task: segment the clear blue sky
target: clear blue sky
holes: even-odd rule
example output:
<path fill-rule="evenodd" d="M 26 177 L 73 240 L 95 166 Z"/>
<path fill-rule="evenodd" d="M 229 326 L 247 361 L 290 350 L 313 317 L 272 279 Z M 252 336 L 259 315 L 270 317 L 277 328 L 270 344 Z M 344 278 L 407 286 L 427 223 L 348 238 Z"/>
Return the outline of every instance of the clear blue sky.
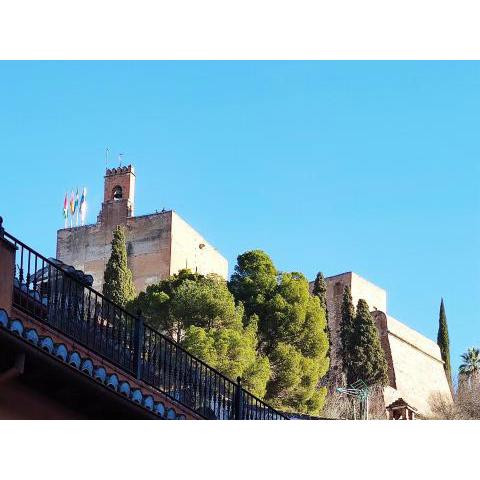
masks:
<path fill-rule="evenodd" d="M 352 270 L 388 290 L 388 313 L 436 340 L 440 296 L 445 297 L 454 366 L 458 367 L 460 354 L 472 345 L 480 346 L 479 168 L 480 156 L 480 62 L 121 62 L 74 62 L 0 63 L 0 214 L 4 216 L 6 229 L 46 255 L 55 256 L 56 229 L 63 227 L 62 206 L 65 189 L 88 186 L 89 222 L 95 222 L 102 196 L 105 146 L 110 148 L 113 167 L 117 153 L 124 152 L 124 163 L 134 163 L 137 174 L 136 214 L 146 214 L 163 208 L 174 209 L 196 228 L 228 258 L 232 271 L 237 254 L 256 247 L 267 250 L 280 270 L 304 272 L 311 279 L 319 269 L 330 275 Z"/>

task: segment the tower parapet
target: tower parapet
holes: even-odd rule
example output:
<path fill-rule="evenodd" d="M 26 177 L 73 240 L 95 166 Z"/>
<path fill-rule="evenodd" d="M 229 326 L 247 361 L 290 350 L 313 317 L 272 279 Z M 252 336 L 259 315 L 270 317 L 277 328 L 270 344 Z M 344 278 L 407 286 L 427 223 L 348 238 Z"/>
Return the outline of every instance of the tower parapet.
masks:
<path fill-rule="evenodd" d="M 57 234 L 57 258 L 61 261 L 93 276 L 94 281 L 93 286 L 97 291 L 102 289 L 106 265 L 111 253 L 111 243 L 114 229 L 119 225 L 125 226 L 128 260 L 128 264 L 132 272 L 137 292 L 143 291 L 147 286 L 160 281 L 184 268 L 203 274 L 216 273 L 226 279 L 228 274 L 228 264 L 226 259 L 199 233 L 175 212 L 166 210 L 146 215 L 134 216 L 135 185 L 135 172 L 133 166 L 129 165 L 105 170 L 104 180 L 104 197 L 101 209 L 95 224 L 59 230 Z"/>
<path fill-rule="evenodd" d="M 101 210 L 96 221 L 109 226 L 113 226 L 126 223 L 126 219 L 134 216 L 135 178 L 135 172 L 133 166 L 130 165 L 122 167 L 107 169 L 104 178 L 104 198 Z"/>

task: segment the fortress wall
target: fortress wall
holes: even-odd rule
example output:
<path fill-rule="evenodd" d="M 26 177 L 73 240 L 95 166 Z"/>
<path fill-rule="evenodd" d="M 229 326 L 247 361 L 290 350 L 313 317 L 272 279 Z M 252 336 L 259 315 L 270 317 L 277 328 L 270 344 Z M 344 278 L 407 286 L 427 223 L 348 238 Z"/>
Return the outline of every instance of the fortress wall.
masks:
<path fill-rule="evenodd" d="M 330 356 L 330 368 L 332 373 L 332 377 L 335 377 L 341 365 L 340 354 L 340 350 L 341 342 L 339 332 L 342 314 L 342 299 L 345 286 L 351 284 L 351 272 L 347 272 L 333 277 L 328 277 L 325 279 L 327 284 L 327 298 L 328 324 L 330 332 L 331 343 Z M 311 282 L 310 287 L 313 288 L 313 282 Z"/>
<path fill-rule="evenodd" d="M 103 260 L 108 250 L 108 256 L 110 252 L 110 244 L 112 236 L 111 232 L 107 232 L 98 224 L 64 229 L 57 231 L 57 243 L 56 258 L 69 265 L 73 265 L 77 269 L 83 270 L 84 272 L 93 276 L 94 280 L 93 287 L 96 289 L 101 288 L 105 263 Z"/>
<path fill-rule="evenodd" d="M 167 212 L 136 217 L 131 217 L 127 219 L 127 250 L 129 258 L 129 265 L 132 271 L 137 292 L 145 290 L 146 286 L 155 283 L 169 276 L 169 269 L 171 254 L 171 245 L 172 211 Z"/>
<path fill-rule="evenodd" d="M 194 271 L 198 267 L 198 272 L 204 274 L 214 272 L 226 279 L 228 274 L 228 261 L 197 232 L 172 210 L 154 214 L 135 217 L 124 217 L 120 223 L 126 227 L 126 240 L 129 266 L 132 271 L 137 293 L 143 290 L 149 285 L 157 282 L 187 267 Z M 109 222 L 81 227 L 59 230 L 57 234 L 57 258 L 65 263 L 92 275 L 94 279 L 93 289 L 101 291 L 106 264 L 111 254 L 111 244 L 114 226 Z M 204 248 L 198 247 L 205 244 Z"/>
<path fill-rule="evenodd" d="M 387 316 L 383 311 L 376 310 L 371 313 L 376 325 L 379 335 L 382 348 L 384 352 L 387 363 L 388 369 L 388 387 L 396 388 L 396 380 L 392 354 L 389 340 L 387 322 Z"/>
<path fill-rule="evenodd" d="M 138 292 L 144 289 L 146 285 L 156 282 L 169 275 L 171 232 L 171 212 L 165 212 L 156 214 L 127 218 L 125 226 L 129 266 L 132 270 L 135 285 Z M 94 225 L 59 230 L 57 234 L 57 258 L 67 264 L 74 266 L 93 276 L 94 280 L 93 288 L 101 291 L 103 283 L 103 276 L 106 264 L 110 256 L 113 231 L 111 227 L 98 223 Z"/>
<path fill-rule="evenodd" d="M 228 261 L 200 234 L 179 216 L 176 212 L 172 212 L 172 237 L 170 273 L 173 274 L 184 268 L 188 268 L 194 272 L 197 271 L 201 274 L 216 273 L 226 279 L 228 276 Z M 204 247 L 200 248 L 201 244 Z"/>
<path fill-rule="evenodd" d="M 413 345 L 439 361 L 442 362 L 440 350 L 437 343 L 401 322 L 390 316 L 387 316 L 387 326 L 389 333 L 397 336 L 403 339 L 407 342 Z"/>
<path fill-rule="evenodd" d="M 429 415 L 430 411 L 429 400 L 432 394 L 440 393 L 451 399 L 451 393 L 444 370 L 439 348 L 435 343 L 392 317 L 387 316 L 388 339 L 396 383 L 396 390 L 385 390 L 385 399 L 386 405 L 401 397 L 417 409 L 422 415 Z"/>
<path fill-rule="evenodd" d="M 353 272 L 347 272 L 342 274 L 326 278 L 327 286 L 327 305 L 332 343 L 331 356 L 332 374 L 330 381 L 334 383 L 340 380 L 336 374 L 340 361 L 340 343 L 339 328 L 341 320 L 341 309 L 344 289 L 346 285 L 350 286 L 355 307 L 360 298 L 366 299 L 378 329 L 382 347 L 385 353 L 388 366 L 389 385 L 384 388 L 384 397 L 386 406 L 401 397 L 418 410 L 419 413 L 428 416 L 430 412 L 429 399 L 434 393 L 440 393 L 451 399 L 451 393 L 444 370 L 439 347 L 435 342 L 390 316 L 386 315 L 387 307 L 387 296 L 385 290 L 369 282 Z M 309 288 L 313 288 L 312 281 Z"/>
<path fill-rule="evenodd" d="M 359 276 L 356 273 L 352 272 L 351 285 L 352 296 L 354 305 L 356 307 L 359 299 L 364 299 L 368 303 L 370 311 L 377 310 L 387 312 L 387 295 L 385 290 Z"/>
<path fill-rule="evenodd" d="M 346 285 L 350 287 L 355 308 L 359 299 L 366 299 L 371 311 L 375 309 L 386 311 L 387 305 L 387 296 L 385 290 L 366 280 L 353 272 L 347 272 L 326 278 L 327 288 L 327 307 L 329 315 L 329 325 L 332 343 L 331 354 L 331 360 L 332 370 L 334 371 L 338 368 L 340 351 L 340 338 L 338 332 L 340 325 L 342 315 L 341 311 L 344 289 Z M 313 281 L 309 286 L 313 289 Z"/>
<path fill-rule="evenodd" d="M 118 224 L 126 227 L 126 241 L 128 260 L 137 292 L 143 291 L 149 285 L 156 283 L 186 267 L 203 274 L 212 272 L 217 273 L 227 280 L 228 264 L 226 259 L 197 232 L 173 211 L 164 211 L 148 215 L 134 216 L 135 176 L 133 165 L 123 167 L 107 169 L 104 179 L 104 199 L 96 224 L 59 230 L 57 234 L 57 258 L 65 263 L 92 275 L 94 279 L 93 287 L 97 290 L 102 291 L 105 267 L 111 254 L 111 244 L 113 232 Z"/>

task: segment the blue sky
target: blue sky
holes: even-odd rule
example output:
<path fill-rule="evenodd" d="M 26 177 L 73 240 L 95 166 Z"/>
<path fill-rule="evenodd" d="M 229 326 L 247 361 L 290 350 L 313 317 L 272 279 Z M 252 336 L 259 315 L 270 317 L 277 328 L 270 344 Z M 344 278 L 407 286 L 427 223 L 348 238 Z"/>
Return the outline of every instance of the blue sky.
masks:
<path fill-rule="evenodd" d="M 470 345 L 480 346 L 480 315 L 478 306 L 480 281 L 479 231 L 480 117 L 480 64 L 476 62 L 21 62 L 0 62 L 0 212 L 8 230 L 44 254 L 55 256 L 56 229 L 63 227 L 62 206 L 65 189 L 88 186 L 89 222 L 95 222 L 102 196 L 105 147 L 111 148 L 110 166 L 116 166 L 117 153 L 124 153 L 124 163 L 133 163 L 137 173 L 136 214 L 146 214 L 163 208 L 176 210 L 227 257 L 232 271 L 237 254 L 256 247 L 267 251 L 281 271 L 301 271 L 312 279 L 318 270 L 330 275 L 352 270 L 387 290 L 389 314 L 436 340 L 440 297 L 444 296 L 449 324 L 453 366 L 458 367 L 460 354 Z"/>

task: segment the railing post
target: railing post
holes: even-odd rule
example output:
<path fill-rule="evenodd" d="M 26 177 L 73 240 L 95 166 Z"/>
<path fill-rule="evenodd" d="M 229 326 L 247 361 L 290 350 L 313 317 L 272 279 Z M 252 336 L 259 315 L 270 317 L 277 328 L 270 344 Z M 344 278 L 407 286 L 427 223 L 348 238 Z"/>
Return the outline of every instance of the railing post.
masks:
<path fill-rule="evenodd" d="M 16 246 L 8 241 L 4 236 L 3 220 L 0 216 L 0 308 L 5 309 L 8 315 L 11 315 L 11 311 L 13 299 L 13 291 L 15 272 L 15 258 Z"/>
<path fill-rule="evenodd" d="M 140 380 L 142 376 L 142 355 L 144 335 L 144 319 L 140 310 L 139 310 L 135 319 L 133 344 L 134 342 L 134 371 L 136 378 Z"/>
<path fill-rule="evenodd" d="M 243 398 L 241 382 L 241 376 L 237 377 L 237 381 L 234 400 L 234 419 L 237 420 L 242 420 L 244 416 L 243 415 Z"/>

